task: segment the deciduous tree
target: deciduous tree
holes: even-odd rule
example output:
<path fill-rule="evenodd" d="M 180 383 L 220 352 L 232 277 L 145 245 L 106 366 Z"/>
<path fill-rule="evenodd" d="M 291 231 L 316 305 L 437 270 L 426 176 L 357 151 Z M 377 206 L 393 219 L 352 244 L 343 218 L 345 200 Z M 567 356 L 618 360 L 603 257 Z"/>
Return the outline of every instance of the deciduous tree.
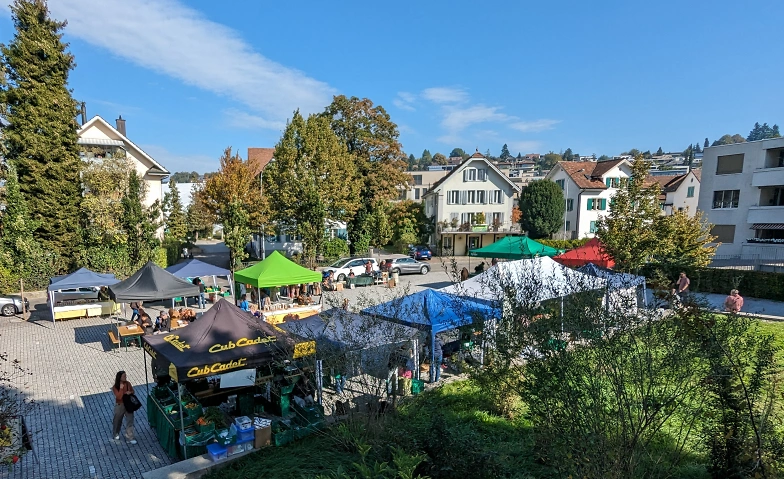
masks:
<path fill-rule="evenodd" d="M 531 181 L 522 192 L 519 199 L 519 208 L 522 213 L 521 225 L 531 238 L 546 238 L 559 230 L 563 223 L 565 208 L 563 192 L 555 182 L 548 180 Z"/>
<path fill-rule="evenodd" d="M 193 237 L 195 241 L 199 239 L 199 235 L 204 233 L 211 234 L 215 219 L 204 206 L 200 195 L 203 185 L 199 183 L 195 183 L 191 189 L 191 202 L 187 208 L 186 215 L 186 222 L 188 235 Z"/>
<path fill-rule="evenodd" d="M 113 249 L 117 246 L 126 244 L 127 238 L 122 222 L 123 214 L 123 206 L 122 201 L 128 190 L 130 175 L 133 170 L 133 165 L 121 149 L 111 155 L 97 155 L 84 161 L 82 180 L 84 190 L 84 197 L 82 203 L 83 216 L 85 219 L 84 240 L 86 247 L 101 246 Z"/>
<path fill-rule="evenodd" d="M 51 19 L 45 0 L 16 0 L 10 8 L 16 32 L 10 44 L 0 46 L 0 53 L 4 80 L 0 89 L 1 115 L 7 123 L 3 128 L 4 158 L 15 165 L 21 190 L 36 228 L 34 236 L 46 250 L 59 253 L 63 259 L 72 260 L 82 243 L 79 218 L 82 195 L 80 178 L 81 164 L 77 143 L 76 104 L 68 87 L 69 72 L 74 66 L 74 58 L 67 50 L 67 44 L 62 41 L 62 30 L 66 23 Z"/>
<path fill-rule="evenodd" d="M 356 156 L 348 151 L 346 144 L 331 130 L 329 117 L 322 115 L 312 115 L 305 120 L 297 110 L 289 123 L 275 149 L 275 161 L 267 166 L 263 177 L 266 195 L 269 199 L 273 218 L 277 220 L 278 228 L 284 231 L 295 231 L 303 237 L 305 256 L 312 260 L 322 248 L 326 220 L 342 221 L 351 220 L 362 205 L 361 192 L 364 185 L 358 169 Z M 367 153 L 382 151 L 382 146 L 356 145 Z M 381 185 L 375 182 L 371 186 L 365 185 L 371 192 Z"/>
<path fill-rule="evenodd" d="M 460 157 L 464 159 L 468 157 L 468 156 L 462 148 L 454 148 L 451 152 L 449 156 L 452 157 Z"/>
<path fill-rule="evenodd" d="M 437 165 L 444 165 L 448 164 L 448 160 L 446 156 L 440 153 L 436 153 L 433 157 L 432 162 Z"/>
<path fill-rule="evenodd" d="M 539 165 L 541 169 L 545 170 L 549 170 L 555 166 L 558 161 L 562 161 L 564 159 L 558 154 L 551 151 L 544 155 L 541 160 Z"/>
<path fill-rule="evenodd" d="M 726 134 L 721 136 L 718 140 L 714 141 L 711 146 L 718 146 L 730 144 L 741 143 L 746 141 L 744 137 L 738 134 L 732 135 Z"/>

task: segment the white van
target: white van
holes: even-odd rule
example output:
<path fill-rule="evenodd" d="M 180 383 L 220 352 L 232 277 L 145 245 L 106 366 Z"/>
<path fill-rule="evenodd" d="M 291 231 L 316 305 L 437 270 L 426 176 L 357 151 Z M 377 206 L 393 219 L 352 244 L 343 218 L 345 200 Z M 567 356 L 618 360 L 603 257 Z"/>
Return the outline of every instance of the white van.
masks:
<path fill-rule="evenodd" d="M 371 262 L 373 271 L 378 273 L 379 269 L 376 259 L 372 258 L 356 258 L 343 258 L 335 262 L 329 266 L 321 269 L 325 272 L 333 272 L 336 280 L 339 281 L 343 281 L 348 277 L 350 272 L 353 272 L 356 277 L 366 272 L 366 268 L 365 264 L 369 261 Z"/>

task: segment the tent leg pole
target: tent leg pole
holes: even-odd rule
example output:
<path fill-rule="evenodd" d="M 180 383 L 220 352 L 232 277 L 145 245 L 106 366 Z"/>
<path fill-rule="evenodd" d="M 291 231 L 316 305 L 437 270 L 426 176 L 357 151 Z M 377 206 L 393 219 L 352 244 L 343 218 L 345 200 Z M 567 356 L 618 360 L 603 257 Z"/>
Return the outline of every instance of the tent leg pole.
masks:
<path fill-rule="evenodd" d="M 434 351 L 435 343 L 435 331 L 431 331 L 431 343 L 430 348 L 431 356 L 430 379 L 431 384 L 435 382 L 436 372 L 435 368 L 439 368 L 441 364 L 435 364 L 435 355 Z"/>
<path fill-rule="evenodd" d="M 317 392 L 318 396 L 317 399 L 319 405 L 323 405 L 323 360 L 316 360 L 316 376 Z"/>
<path fill-rule="evenodd" d="M 143 359 L 144 363 L 145 377 L 145 383 L 147 390 L 147 394 L 149 397 L 149 386 L 148 371 L 146 358 L 146 354 L 144 348 L 142 348 Z M 141 342 L 141 337 L 140 340 Z"/>
<path fill-rule="evenodd" d="M 178 408 L 180 411 L 181 432 L 181 436 L 183 439 L 183 453 L 184 459 L 187 459 L 187 442 L 184 435 L 184 417 L 182 409 L 183 409 L 182 405 L 181 388 L 182 384 L 178 382 Z"/>

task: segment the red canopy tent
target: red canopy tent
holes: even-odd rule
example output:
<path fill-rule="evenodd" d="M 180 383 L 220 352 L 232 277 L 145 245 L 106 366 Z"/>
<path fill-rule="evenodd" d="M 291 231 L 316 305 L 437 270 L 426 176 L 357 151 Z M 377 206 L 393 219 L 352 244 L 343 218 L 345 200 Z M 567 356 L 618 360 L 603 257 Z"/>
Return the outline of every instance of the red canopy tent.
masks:
<path fill-rule="evenodd" d="M 606 268 L 612 268 L 614 265 L 614 261 L 611 256 L 604 252 L 603 244 L 596 238 L 589 241 L 584 245 L 566 252 L 552 258 L 566 267 L 579 267 L 591 263 Z"/>

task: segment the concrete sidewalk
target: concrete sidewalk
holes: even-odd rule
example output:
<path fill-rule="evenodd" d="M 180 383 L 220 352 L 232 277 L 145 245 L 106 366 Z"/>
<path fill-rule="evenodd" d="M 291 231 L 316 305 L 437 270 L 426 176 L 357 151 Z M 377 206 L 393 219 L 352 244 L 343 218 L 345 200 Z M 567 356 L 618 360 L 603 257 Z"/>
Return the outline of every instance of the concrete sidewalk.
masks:
<path fill-rule="evenodd" d="M 744 305 L 742 309 L 743 313 L 759 316 L 760 318 L 779 321 L 784 321 L 784 302 L 762 299 L 744 297 Z M 692 293 L 695 295 L 706 300 L 710 306 L 719 311 L 724 311 L 724 302 L 727 295 L 713 294 Z"/>

